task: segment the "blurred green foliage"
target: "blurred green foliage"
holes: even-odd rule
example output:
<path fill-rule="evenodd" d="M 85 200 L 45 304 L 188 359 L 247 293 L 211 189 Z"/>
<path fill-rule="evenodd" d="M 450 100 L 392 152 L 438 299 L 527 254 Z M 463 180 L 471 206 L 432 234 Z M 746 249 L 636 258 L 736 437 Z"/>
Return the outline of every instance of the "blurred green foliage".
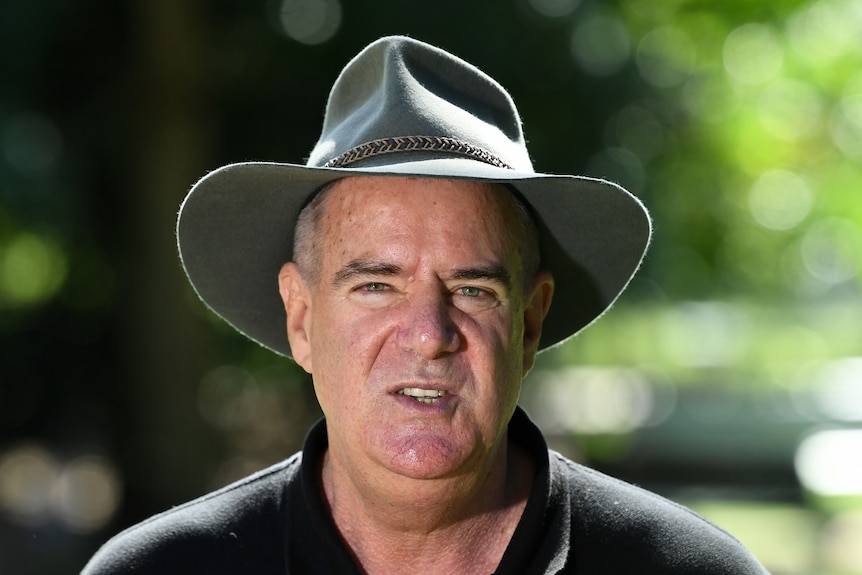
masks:
<path fill-rule="evenodd" d="M 0 22 L 0 450 L 31 439 L 49 445 L 53 454 L 101 454 L 118 466 L 125 496 L 109 531 L 282 457 L 299 445 L 310 422 L 319 415 L 308 378 L 299 368 L 249 343 L 203 309 L 183 279 L 172 239 L 176 208 L 195 179 L 223 164 L 250 159 L 302 162 L 318 135 L 327 91 L 342 65 L 369 41 L 384 34 L 405 33 L 444 47 L 481 67 L 510 90 L 521 111 L 537 170 L 604 177 L 619 182 L 644 200 L 655 220 L 655 240 L 641 271 L 614 309 L 574 340 L 542 356 L 538 369 L 583 379 L 583 393 L 597 405 L 577 414 L 599 431 L 582 437 L 580 451 L 636 481 L 661 481 L 648 470 L 666 453 L 680 458 L 670 470 L 681 483 L 715 476 L 728 483 L 792 474 L 792 451 L 809 426 L 858 426 L 862 415 L 833 409 L 860 396 L 835 373 L 840 364 L 850 383 L 862 373 L 843 359 L 860 356 L 862 307 L 862 4 L 854 0 L 785 0 L 770 2 L 679 0 L 520 0 L 461 3 L 350 3 L 333 0 L 190 1 L 43 0 L 4 4 Z M 852 556 L 817 563 L 808 547 L 827 522 L 812 509 L 830 513 L 844 538 L 859 521 L 815 497 L 802 509 L 803 495 L 774 490 L 762 498 L 797 498 L 759 514 L 764 530 L 790 525 L 805 557 L 793 562 L 772 554 L 780 572 L 856 573 Z M 82 558 L 95 540 L 54 546 L 54 562 Z M 41 572 L 23 543 L 21 563 L 0 563 L 0 571 Z M 723 507 L 714 514 L 737 526 L 747 510 Z M 695 440 L 721 446 L 697 459 Z M 535 389 L 572 391 L 551 382 Z M 618 408 L 633 397 L 647 403 Z M 769 540 L 764 553 L 781 546 Z"/>

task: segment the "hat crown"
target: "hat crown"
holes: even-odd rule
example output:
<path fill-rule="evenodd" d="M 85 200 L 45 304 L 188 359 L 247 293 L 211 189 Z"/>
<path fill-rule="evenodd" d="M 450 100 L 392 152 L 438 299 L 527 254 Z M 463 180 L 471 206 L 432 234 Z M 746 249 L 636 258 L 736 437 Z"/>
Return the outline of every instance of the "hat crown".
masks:
<path fill-rule="evenodd" d="M 322 133 L 306 164 L 319 167 L 364 144 L 388 139 L 418 137 L 444 140 L 479 150 L 478 157 L 489 156 L 518 171 L 533 172 L 523 135 L 520 117 L 510 96 L 497 82 L 474 66 L 440 49 L 406 37 L 392 36 L 375 41 L 347 64 L 333 85 L 327 105 Z M 355 166 L 371 166 L 452 156 L 447 146 L 410 148 L 409 153 L 398 147 L 400 153 L 372 154 L 356 162 Z"/>

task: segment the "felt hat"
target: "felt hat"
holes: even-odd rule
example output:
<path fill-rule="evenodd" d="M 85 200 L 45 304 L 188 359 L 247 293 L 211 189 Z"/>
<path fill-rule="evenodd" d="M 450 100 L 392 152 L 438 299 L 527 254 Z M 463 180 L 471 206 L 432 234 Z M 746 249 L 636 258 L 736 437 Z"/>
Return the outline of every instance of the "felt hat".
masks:
<path fill-rule="evenodd" d="M 546 349 L 574 335 L 605 312 L 624 289 L 639 266 L 651 237 L 651 221 L 640 201 L 618 185 L 600 179 L 535 173 L 525 144 L 520 117 L 509 94 L 497 82 L 472 65 L 440 49 L 410 38 L 397 36 L 377 39 L 347 64 L 334 83 L 327 105 L 321 135 L 306 164 L 251 162 L 228 165 L 209 173 L 194 185 L 180 208 L 177 226 L 178 247 L 182 265 L 197 294 L 205 304 L 245 336 L 280 354 L 290 356 L 283 305 L 278 290 L 277 275 L 283 263 L 292 260 L 294 227 L 299 213 L 316 189 L 344 176 L 387 175 L 466 179 L 503 183 L 515 188 L 530 207 L 539 231 L 541 266 L 556 277 L 553 304 L 544 325 L 539 349 Z"/>

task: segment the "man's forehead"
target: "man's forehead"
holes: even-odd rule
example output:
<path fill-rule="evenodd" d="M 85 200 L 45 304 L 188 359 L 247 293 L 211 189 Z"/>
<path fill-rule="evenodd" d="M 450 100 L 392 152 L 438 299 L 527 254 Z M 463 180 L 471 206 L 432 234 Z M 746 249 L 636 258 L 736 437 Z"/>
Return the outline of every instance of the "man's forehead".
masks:
<path fill-rule="evenodd" d="M 323 247 L 332 254 L 333 248 L 345 256 L 349 253 L 355 254 L 365 246 L 374 246 L 375 253 L 387 249 L 385 243 L 415 236 L 431 238 L 443 237 L 464 247 L 465 252 L 489 249 L 502 259 L 518 245 L 518 218 L 514 201 L 509 190 L 502 185 L 483 181 L 406 177 L 374 177 L 354 176 L 339 180 L 327 191 L 321 230 L 327 239 Z"/>
<path fill-rule="evenodd" d="M 366 176 L 354 175 L 335 180 L 326 190 L 327 198 L 334 196 L 341 202 L 355 200 L 359 203 L 366 201 L 372 196 L 378 204 L 393 206 L 408 205 L 414 202 L 418 194 L 435 196 L 435 205 L 450 206 L 455 208 L 474 203 L 476 197 L 481 196 L 487 200 L 489 209 L 492 205 L 505 214 L 511 214 L 516 208 L 516 199 L 512 191 L 506 186 L 500 183 L 478 180 L 391 175 L 387 176 Z M 443 190 L 458 190 L 456 195 L 442 193 Z"/>

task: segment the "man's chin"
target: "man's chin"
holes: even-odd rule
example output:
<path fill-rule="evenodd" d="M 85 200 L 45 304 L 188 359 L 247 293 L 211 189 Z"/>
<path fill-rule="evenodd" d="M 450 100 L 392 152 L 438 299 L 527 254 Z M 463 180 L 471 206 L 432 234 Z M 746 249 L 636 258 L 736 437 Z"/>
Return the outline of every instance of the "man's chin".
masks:
<path fill-rule="evenodd" d="M 452 435 L 425 432 L 416 434 L 401 442 L 395 448 L 390 450 L 391 456 L 388 463 L 390 471 L 397 473 L 405 477 L 424 480 L 443 479 L 457 475 L 469 458 L 470 448 L 460 445 Z"/>

